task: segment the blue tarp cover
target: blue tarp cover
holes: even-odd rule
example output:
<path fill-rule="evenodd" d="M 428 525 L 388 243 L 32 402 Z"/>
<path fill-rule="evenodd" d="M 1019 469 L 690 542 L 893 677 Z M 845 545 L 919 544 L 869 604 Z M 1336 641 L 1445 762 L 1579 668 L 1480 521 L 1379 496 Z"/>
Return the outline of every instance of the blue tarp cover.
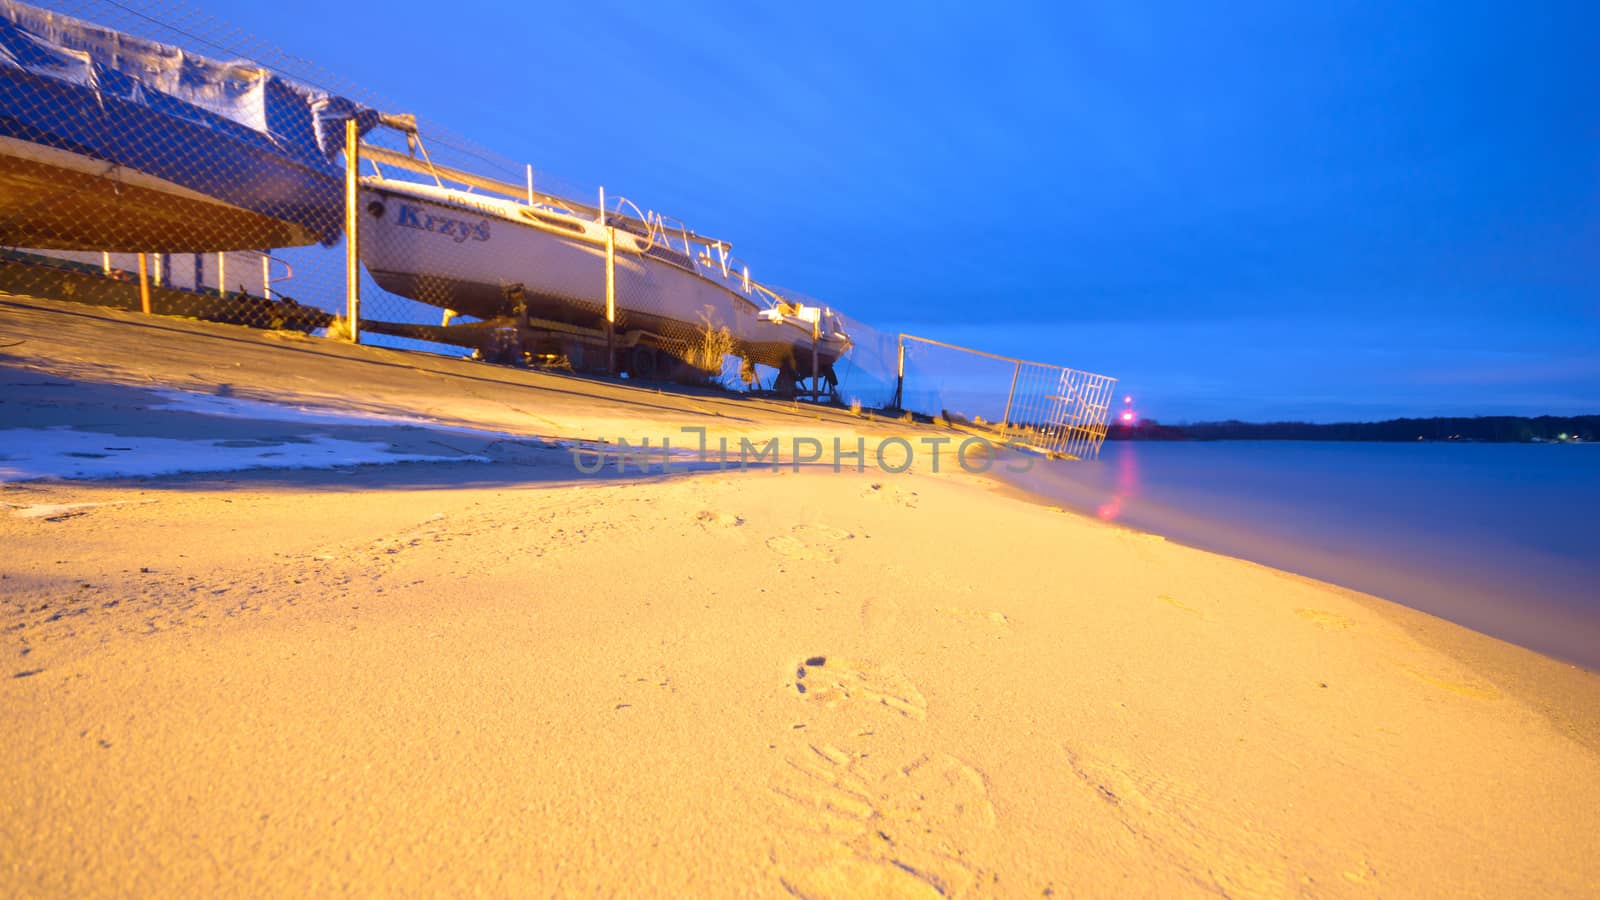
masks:
<path fill-rule="evenodd" d="M 247 60 L 217 61 L 168 44 L 147 40 L 13 0 L 0 0 L 0 68 L 13 68 L 137 104 L 187 123 L 224 131 L 237 141 L 243 127 L 269 142 L 278 152 L 297 157 L 301 163 L 324 164 L 342 147 L 342 121 L 355 114 L 364 132 L 376 122 L 376 113 L 349 100 L 288 79 Z"/>

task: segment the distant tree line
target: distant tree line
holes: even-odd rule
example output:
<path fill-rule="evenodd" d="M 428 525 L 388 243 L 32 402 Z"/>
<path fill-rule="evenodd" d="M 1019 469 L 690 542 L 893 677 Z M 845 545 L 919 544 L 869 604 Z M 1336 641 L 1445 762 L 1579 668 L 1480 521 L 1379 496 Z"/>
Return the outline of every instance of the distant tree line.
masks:
<path fill-rule="evenodd" d="M 1508 416 L 1409 418 L 1382 421 L 1321 424 L 1302 422 L 1253 423 L 1234 420 L 1168 426 L 1146 418 L 1133 425 L 1114 424 L 1106 434 L 1109 440 L 1302 440 L 1327 441 L 1412 441 L 1529 442 L 1579 439 L 1587 443 L 1600 439 L 1600 415 L 1568 417 L 1522 417 Z"/>

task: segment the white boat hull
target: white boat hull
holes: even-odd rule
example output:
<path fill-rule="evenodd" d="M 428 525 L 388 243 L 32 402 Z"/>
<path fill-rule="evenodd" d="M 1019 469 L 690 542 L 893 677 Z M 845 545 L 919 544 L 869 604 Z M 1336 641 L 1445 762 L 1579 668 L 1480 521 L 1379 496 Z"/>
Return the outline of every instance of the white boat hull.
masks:
<path fill-rule="evenodd" d="M 496 198 L 404 182 L 363 179 L 358 253 L 376 282 L 388 291 L 484 320 L 515 314 L 508 290 L 520 285 L 530 315 L 581 325 L 604 323 L 606 290 L 605 229 L 596 222 Z M 746 288 L 742 274 L 726 272 L 712 259 L 695 259 L 651 245 L 645 238 L 616 228 L 614 260 L 616 321 L 619 328 L 646 330 L 669 340 L 693 345 L 707 329 L 728 328 L 738 354 L 758 363 L 809 373 L 813 343 L 812 326 L 792 319 L 774 322 L 757 315 L 767 306 Z M 827 367 L 849 345 L 844 335 L 828 334 L 816 340 L 818 363 Z"/>

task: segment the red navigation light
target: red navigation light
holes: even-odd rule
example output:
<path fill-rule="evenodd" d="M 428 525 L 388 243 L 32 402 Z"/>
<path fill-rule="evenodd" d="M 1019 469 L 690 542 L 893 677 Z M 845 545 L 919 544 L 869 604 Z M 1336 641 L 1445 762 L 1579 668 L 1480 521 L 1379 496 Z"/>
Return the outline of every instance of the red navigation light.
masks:
<path fill-rule="evenodd" d="M 1122 413 L 1121 417 L 1124 422 L 1132 422 L 1134 418 L 1133 412 L 1130 411 Z"/>

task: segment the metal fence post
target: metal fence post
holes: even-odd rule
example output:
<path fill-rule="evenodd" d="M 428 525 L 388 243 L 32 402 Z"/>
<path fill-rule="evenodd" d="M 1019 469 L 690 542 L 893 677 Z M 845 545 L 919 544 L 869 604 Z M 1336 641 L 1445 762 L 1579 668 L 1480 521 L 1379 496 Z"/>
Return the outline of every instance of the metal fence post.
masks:
<path fill-rule="evenodd" d="M 615 374 L 615 250 L 614 231 L 606 220 L 604 186 L 599 189 L 599 221 L 604 229 L 605 239 L 605 273 L 607 368 L 608 374 Z"/>
<path fill-rule="evenodd" d="M 903 409 L 903 390 L 905 363 L 905 335 L 901 332 L 897 337 L 897 369 L 896 388 L 892 407 L 897 410 Z"/>
<path fill-rule="evenodd" d="M 819 373 L 820 310 L 819 317 L 813 324 L 813 329 L 811 353 L 811 390 L 813 403 L 821 403 L 821 393 L 818 385 Z"/>
<path fill-rule="evenodd" d="M 1008 397 L 1002 419 L 1002 430 L 1009 430 L 1010 426 L 1010 414 L 1012 409 L 1015 396 L 1018 379 L 1023 364 L 1019 361 L 1015 367 L 1013 377 L 1008 393 Z"/>
<path fill-rule="evenodd" d="M 347 311 L 349 338 L 352 343 L 360 343 L 360 301 L 358 231 L 359 138 L 356 120 L 352 117 L 345 122 L 345 229 L 346 245 Z"/>
<path fill-rule="evenodd" d="M 147 255 L 142 252 L 138 254 L 139 283 L 142 312 L 147 315 L 151 314 L 151 302 L 148 270 Z"/>

